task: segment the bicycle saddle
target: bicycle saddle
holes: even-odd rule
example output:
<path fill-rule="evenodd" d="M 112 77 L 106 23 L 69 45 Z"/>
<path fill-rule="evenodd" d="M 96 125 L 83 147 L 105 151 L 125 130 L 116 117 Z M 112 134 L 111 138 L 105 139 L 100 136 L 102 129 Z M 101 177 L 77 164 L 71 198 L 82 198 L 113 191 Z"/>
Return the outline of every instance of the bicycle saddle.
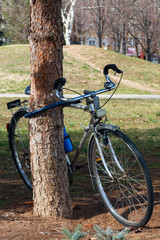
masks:
<path fill-rule="evenodd" d="M 30 95 L 30 85 L 25 88 L 25 93 L 26 95 Z"/>

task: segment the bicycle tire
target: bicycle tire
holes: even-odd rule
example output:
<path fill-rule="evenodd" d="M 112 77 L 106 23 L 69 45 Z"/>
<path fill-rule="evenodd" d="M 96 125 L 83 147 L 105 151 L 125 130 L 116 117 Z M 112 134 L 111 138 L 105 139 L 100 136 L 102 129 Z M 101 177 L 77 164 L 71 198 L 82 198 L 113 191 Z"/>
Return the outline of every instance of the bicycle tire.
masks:
<path fill-rule="evenodd" d="M 139 151 L 135 145 L 125 134 L 118 130 L 106 130 L 105 128 L 100 131 L 99 140 L 100 146 L 104 157 L 110 171 L 113 177 L 113 179 L 110 178 L 105 171 L 105 168 L 101 160 L 96 143 L 95 139 L 92 135 L 89 146 L 88 153 L 88 160 L 90 173 L 95 190 L 98 192 L 104 204 L 108 211 L 112 214 L 115 219 L 125 226 L 129 227 L 138 228 L 144 226 L 149 220 L 152 214 L 153 208 L 153 190 L 151 178 L 146 164 L 142 156 Z M 124 173 L 118 168 L 113 159 L 113 153 L 109 150 L 109 146 L 106 140 L 106 134 L 111 143 L 112 148 L 115 154 L 124 171 Z"/>
<path fill-rule="evenodd" d="M 28 113 L 27 109 L 23 108 L 25 109 L 19 109 L 13 116 L 10 123 L 9 130 L 9 143 L 11 150 L 13 159 L 15 163 L 17 169 L 21 177 L 30 190 L 32 190 L 31 170 L 30 165 L 30 158 L 29 139 L 29 134 L 28 119 L 23 116 Z"/>

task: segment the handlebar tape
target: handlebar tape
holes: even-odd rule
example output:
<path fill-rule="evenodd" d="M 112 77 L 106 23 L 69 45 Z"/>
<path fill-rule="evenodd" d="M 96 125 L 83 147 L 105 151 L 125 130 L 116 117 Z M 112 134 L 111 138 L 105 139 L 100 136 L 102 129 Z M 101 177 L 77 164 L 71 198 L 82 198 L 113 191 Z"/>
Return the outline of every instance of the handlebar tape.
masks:
<path fill-rule="evenodd" d="M 118 74 L 123 73 L 123 71 L 117 68 L 118 67 L 114 64 L 109 64 L 105 66 L 103 71 L 104 75 L 108 75 L 108 70 L 111 69 L 117 73 L 120 73 Z"/>
<path fill-rule="evenodd" d="M 60 78 L 55 81 L 53 89 L 55 90 L 56 89 L 60 90 L 65 84 L 66 83 L 66 79 L 64 78 Z"/>

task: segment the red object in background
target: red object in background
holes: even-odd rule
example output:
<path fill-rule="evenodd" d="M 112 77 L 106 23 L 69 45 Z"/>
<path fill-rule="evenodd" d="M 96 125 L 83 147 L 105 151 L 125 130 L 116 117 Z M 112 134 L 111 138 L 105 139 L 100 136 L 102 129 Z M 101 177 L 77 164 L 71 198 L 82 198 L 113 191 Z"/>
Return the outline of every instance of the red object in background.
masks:
<path fill-rule="evenodd" d="M 141 52 L 140 58 L 143 59 L 144 59 L 143 53 L 143 49 Z"/>
<path fill-rule="evenodd" d="M 9 123 L 6 124 L 7 132 L 9 132 Z"/>

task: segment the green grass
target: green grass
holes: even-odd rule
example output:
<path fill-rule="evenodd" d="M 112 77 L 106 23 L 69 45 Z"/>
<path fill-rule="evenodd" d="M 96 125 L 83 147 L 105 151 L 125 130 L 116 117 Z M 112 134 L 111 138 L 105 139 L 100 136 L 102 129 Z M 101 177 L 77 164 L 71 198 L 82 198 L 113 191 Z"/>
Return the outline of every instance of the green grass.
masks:
<path fill-rule="evenodd" d="M 160 157 L 160 143 L 159 132 L 160 120 L 159 111 L 159 100 L 122 100 L 112 99 L 105 107 L 107 114 L 109 123 L 119 126 L 136 144 L 145 155 L 150 156 L 155 156 Z M 67 130 L 71 137 L 74 145 L 75 150 L 83 134 L 83 129 L 80 125 L 81 122 L 84 126 L 88 126 L 90 115 L 86 112 L 82 112 L 82 110 L 73 109 L 69 108 L 64 108 L 64 116 L 65 123 Z M 5 155 L 9 154 L 8 141 L 6 127 L 6 123 L 10 121 L 11 115 L 10 111 L 7 109 L 6 104 L 7 102 L 13 100 L 10 98 L 0 98 L 1 105 L 0 116 L 0 154 Z M 84 155 L 87 151 L 87 143 L 83 150 Z M 81 157 L 84 158 L 84 156 Z"/>
<path fill-rule="evenodd" d="M 160 73 L 158 76 L 158 72 L 160 69 L 160 65 L 153 64 L 142 60 L 128 57 L 123 55 L 97 48 L 85 46 L 79 46 L 78 51 L 80 51 L 84 58 L 88 58 L 92 66 L 81 60 L 81 61 L 73 57 L 68 53 L 64 53 L 64 60 L 63 65 L 64 71 L 64 75 L 67 79 L 67 86 L 81 92 L 84 89 L 96 90 L 103 86 L 103 75 L 101 70 L 105 64 L 110 62 L 115 63 L 121 68 L 126 69 L 124 77 L 133 80 L 131 74 L 132 73 L 137 76 L 138 81 L 144 83 L 152 75 L 151 82 L 147 83 L 160 88 Z M 160 140 L 159 135 L 160 113 L 159 100 L 119 100 L 113 99 L 105 106 L 110 124 L 111 123 L 120 126 L 123 131 L 127 133 L 130 137 L 138 146 L 143 153 L 149 156 L 155 156 L 160 157 Z M 25 88 L 29 83 L 29 45 L 17 45 L 15 46 L 8 46 L 0 47 L 0 57 L 2 60 L 0 67 L 0 92 L 9 92 L 23 93 Z M 64 110 L 65 118 L 65 122 L 67 129 L 73 140 L 74 146 L 76 148 L 83 133 L 83 128 L 78 124 L 81 123 L 86 126 L 88 125 L 89 115 L 81 110 L 67 108 Z M 6 123 L 11 119 L 11 113 L 6 107 L 7 101 L 12 101 L 13 99 L 0 98 L 0 155 L 9 155 L 8 142 L 6 128 Z M 125 87 L 121 84 L 117 93 L 125 93 L 129 94 L 138 93 L 146 93 L 146 91 L 138 90 L 132 87 Z M 83 154 L 86 154 L 87 148 L 87 144 L 84 149 Z"/>
<path fill-rule="evenodd" d="M 0 93 L 24 93 L 24 90 L 27 85 L 29 85 L 30 74 L 29 47 L 28 45 L 17 45 L 13 46 L 11 45 L 7 46 L 0 47 L 0 57 L 1 61 L 0 68 Z"/>
<path fill-rule="evenodd" d="M 82 61 L 80 61 L 75 58 L 74 58 L 67 53 L 64 52 L 64 60 L 63 62 L 64 76 L 67 80 L 66 87 L 77 91 L 81 93 L 85 90 L 98 90 L 102 88 L 105 81 L 104 74 L 103 76 L 102 71 L 96 69 L 86 64 Z M 135 87 L 128 87 L 121 84 L 118 89 L 116 93 L 119 94 L 150 94 L 150 92 L 149 91 L 145 91 L 138 89 L 133 88 Z M 116 79 L 114 78 L 116 82 L 116 84 L 119 80 L 119 76 L 117 75 Z M 104 64 L 101 69 L 106 65 Z"/>
<path fill-rule="evenodd" d="M 109 123 L 120 127 L 122 131 L 124 131 L 138 147 L 142 153 L 146 155 L 151 157 L 153 156 L 160 157 L 160 140 L 159 136 L 160 116 L 156 114 L 159 110 L 159 100 L 122 100 L 112 99 L 105 107 L 107 114 Z M 80 125 L 81 122 L 85 126 L 87 126 L 89 122 L 89 114 L 80 110 L 65 108 L 64 111 L 65 119 L 65 123 L 67 130 L 76 146 L 77 146 L 78 142 L 81 138 L 83 134 L 83 129 Z M 83 152 L 85 153 L 87 149 L 86 145 Z M 73 127 L 71 123 L 75 123 Z"/>
<path fill-rule="evenodd" d="M 81 93 L 84 89 L 93 90 L 98 90 L 103 87 L 103 84 L 105 80 L 103 74 L 103 69 L 106 64 L 111 63 L 115 63 L 119 68 L 124 70 L 124 78 L 133 82 L 144 84 L 154 90 L 160 89 L 160 64 L 155 64 L 135 58 L 133 58 L 116 53 L 112 51 L 108 51 L 96 47 L 79 45 L 81 46 L 76 46 L 78 55 L 73 56 L 64 50 L 63 74 L 67 81 L 66 87 L 71 88 Z M 28 45 L 9 45 L 0 47 L 0 57 L 1 61 L 0 68 L 0 93 L 24 93 L 25 86 L 29 85 L 30 79 L 30 54 Z M 138 89 L 133 86 L 123 84 L 123 78 L 122 80 L 121 84 L 116 94 L 151 94 L 152 92 L 148 89 Z M 118 75 L 112 79 L 117 83 L 119 79 Z M 84 62 L 81 58 L 82 57 L 89 60 Z M 113 76 L 111 70 L 111 78 Z"/>
<path fill-rule="evenodd" d="M 77 53 L 81 56 L 86 59 L 89 59 L 89 62 L 97 68 L 101 70 L 103 70 L 103 68 L 106 64 L 115 63 L 118 67 L 124 71 L 124 79 L 127 79 L 137 83 L 144 83 L 151 87 L 155 88 L 156 89 L 160 87 L 160 64 L 156 64 L 143 60 L 132 57 L 126 56 L 122 54 L 116 53 L 112 51 L 106 51 L 106 50 L 91 46 L 79 45 L 81 46 L 77 46 L 77 48 L 76 53 Z M 72 50 L 72 45 L 71 48 Z"/>

